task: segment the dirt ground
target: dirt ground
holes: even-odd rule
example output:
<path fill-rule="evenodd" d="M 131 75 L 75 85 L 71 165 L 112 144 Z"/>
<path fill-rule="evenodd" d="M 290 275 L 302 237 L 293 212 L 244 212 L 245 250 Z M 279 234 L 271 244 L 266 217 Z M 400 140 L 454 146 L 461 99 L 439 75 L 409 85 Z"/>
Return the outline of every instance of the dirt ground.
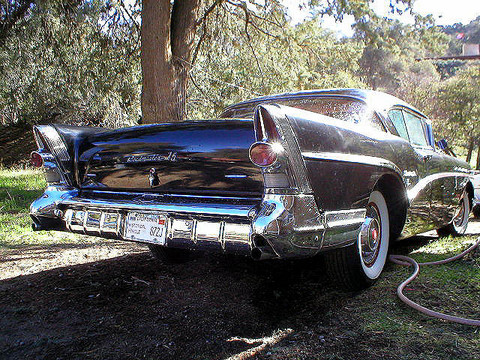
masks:
<path fill-rule="evenodd" d="M 405 352 L 398 351 L 398 344 L 384 331 L 365 331 L 357 309 L 379 296 L 390 296 L 392 306 L 399 307 L 394 288 L 380 295 L 381 287 L 355 294 L 339 292 L 328 283 L 318 259 L 294 262 L 254 262 L 245 258 L 226 257 L 214 254 L 199 256 L 184 264 L 164 265 L 155 260 L 144 246 L 114 241 L 102 241 L 94 244 L 11 249 L 0 254 L 0 359 L 9 359 L 280 359 L 403 359 Z M 413 358 L 422 358 L 421 353 L 433 353 L 437 349 L 413 338 L 410 351 Z M 474 358 L 459 347 L 444 350 L 443 356 L 432 358 Z M 443 323 L 432 336 L 441 336 Z M 413 315 L 407 310 L 405 318 Z"/>

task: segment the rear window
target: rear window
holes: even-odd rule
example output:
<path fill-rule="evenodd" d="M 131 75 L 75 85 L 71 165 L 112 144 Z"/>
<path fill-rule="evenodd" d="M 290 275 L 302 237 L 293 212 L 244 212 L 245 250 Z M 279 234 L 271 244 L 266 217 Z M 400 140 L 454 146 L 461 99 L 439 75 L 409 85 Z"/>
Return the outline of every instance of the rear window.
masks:
<path fill-rule="evenodd" d="M 374 112 L 364 103 L 353 99 L 318 97 L 320 98 L 281 99 L 270 100 L 262 103 L 273 103 L 298 108 L 328 116 L 340 120 L 356 124 L 362 123 L 366 123 L 382 131 L 386 131 L 381 122 Z M 252 103 L 247 106 L 230 109 L 222 114 L 221 117 L 226 118 L 252 118 L 254 108 L 261 103 Z"/>

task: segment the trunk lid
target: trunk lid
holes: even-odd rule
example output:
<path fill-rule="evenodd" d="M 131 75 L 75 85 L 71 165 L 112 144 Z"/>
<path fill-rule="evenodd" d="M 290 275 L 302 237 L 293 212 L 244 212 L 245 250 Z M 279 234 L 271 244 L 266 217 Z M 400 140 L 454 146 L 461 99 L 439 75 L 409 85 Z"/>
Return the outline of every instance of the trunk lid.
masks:
<path fill-rule="evenodd" d="M 253 165 L 249 159 L 249 147 L 255 140 L 252 120 L 214 120 L 171 124 L 149 125 L 104 132 L 87 136 L 78 148 L 77 178 L 81 189 L 138 192 L 172 193 L 226 195 L 251 195 L 257 196 L 263 192 L 263 181 L 261 170 Z"/>

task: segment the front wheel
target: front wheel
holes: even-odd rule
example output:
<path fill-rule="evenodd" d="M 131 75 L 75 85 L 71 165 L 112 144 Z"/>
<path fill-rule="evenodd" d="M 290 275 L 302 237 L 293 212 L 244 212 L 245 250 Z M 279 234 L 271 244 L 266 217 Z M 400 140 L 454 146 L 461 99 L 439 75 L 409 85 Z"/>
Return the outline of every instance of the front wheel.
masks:
<path fill-rule="evenodd" d="M 467 192 L 464 192 L 459 205 L 456 211 L 453 219 L 451 223 L 446 226 L 441 228 L 437 230 L 438 236 L 442 237 L 450 235 L 454 236 L 460 236 L 465 234 L 468 224 L 469 220 L 470 208 L 470 201 Z"/>
<path fill-rule="evenodd" d="M 335 250 L 325 254 L 326 267 L 333 280 L 349 290 L 361 290 L 373 284 L 379 277 L 385 265 L 389 246 L 389 237 L 390 229 L 388 208 L 383 194 L 376 190 L 371 193 L 366 210 L 366 217 L 361 229 L 360 233 L 355 243 L 347 247 Z"/>

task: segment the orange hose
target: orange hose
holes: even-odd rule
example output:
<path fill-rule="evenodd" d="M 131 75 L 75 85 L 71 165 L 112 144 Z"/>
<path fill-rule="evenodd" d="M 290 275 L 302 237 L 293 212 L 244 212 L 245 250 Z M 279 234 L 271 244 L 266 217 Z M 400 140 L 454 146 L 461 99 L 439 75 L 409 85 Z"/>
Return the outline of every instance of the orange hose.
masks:
<path fill-rule="evenodd" d="M 471 319 L 458 317 L 434 311 L 418 304 L 406 297 L 403 293 L 405 287 L 417 277 L 421 266 L 430 265 L 436 265 L 443 264 L 457 260 L 474 250 L 480 245 L 480 239 L 479 237 L 476 243 L 458 255 L 442 260 L 432 262 L 418 263 L 413 259 L 409 257 L 400 255 L 390 255 L 389 260 L 397 264 L 407 266 L 413 266 L 414 270 L 410 277 L 400 284 L 397 288 L 397 294 L 401 301 L 420 312 L 430 316 L 452 322 L 474 326 L 480 326 L 480 320 Z"/>

